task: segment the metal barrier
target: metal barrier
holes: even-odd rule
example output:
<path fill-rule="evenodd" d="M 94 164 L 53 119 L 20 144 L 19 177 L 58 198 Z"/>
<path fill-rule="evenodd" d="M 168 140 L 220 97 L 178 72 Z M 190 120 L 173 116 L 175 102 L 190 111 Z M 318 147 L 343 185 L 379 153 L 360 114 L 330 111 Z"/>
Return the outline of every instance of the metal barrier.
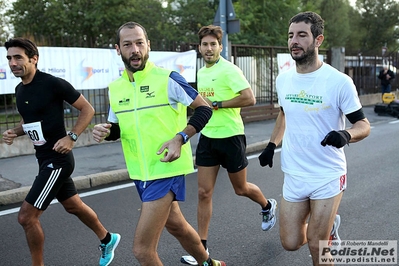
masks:
<path fill-rule="evenodd" d="M 231 61 L 241 68 L 249 82 L 256 98 L 257 106 L 277 104 L 277 95 L 275 89 L 275 80 L 279 72 L 277 58 L 277 53 L 288 53 L 287 47 L 240 45 L 232 44 L 230 49 L 231 53 Z M 376 78 L 378 67 L 383 60 L 393 65 L 398 65 L 398 56 L 395 54 L 383 58 L 376 56 L 363 56 L 354 57 L 346 56 L 345 69 L 346 74 L 352 77 L 360 95 L 379 92 L 379 80 Z M 92 104 L 96 111 L 90 126 L 107 121 L 108 113 L 108 93 L 106 88 L 92 90 L 79 90 L 88 100 Z M 0 95 L 0 133 L 9 128 L 14 127 L 21 121 L 15 103 L 15 98 L 13 94 Z M 77 112 L 67 104 L 65 106 L 65 124 L 67 129 L 71 128 L 76 120 L 77 116 Z M 178 48 L 172 48 L 178 51 L 186 51 L 190 49 L 198 50 L 198 44 L 187 44 L 185 45 L 179 45 Z M 324 55 L 324 61 L 329 63 L 330 59 L 329 51 L 321 49 L 319 53 Z M 205 64 L 198 52 L 197 61 L 197 70 Z M 399 77 L 393 80 L 392 89 L 395 90 L 399 87 Z M 196 84 L 193 82 L 192 86 L 196 89 Z M 353 62 L 358 60 L 358 66 Z M 157 47 L 152 46 L 154 51 Z"/>

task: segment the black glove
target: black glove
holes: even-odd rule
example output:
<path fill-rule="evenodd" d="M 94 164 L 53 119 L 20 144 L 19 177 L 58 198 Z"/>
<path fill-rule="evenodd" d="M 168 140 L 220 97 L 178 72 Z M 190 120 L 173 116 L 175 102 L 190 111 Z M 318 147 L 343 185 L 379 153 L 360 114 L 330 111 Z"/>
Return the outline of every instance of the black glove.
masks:
<path fill-rule="evenodd" d="M 333 146 L 337 148 L 340 148 L 344 146 L 350 142 L 351 136 L 346 130 L 342 130 L 338 131 L 332 131 L 328 133 L 322 141 L 321 144 L 323 146 L 329 145 Z"/>
<path fill-rule="evenodd" d="M 271 169 L 273 165 L 273 161 L 274 151 L 276 147 L 276 144 L 269 142 L 267 146 L 258 158 L 259 158 L 260 165 L 263 167 L 267 165 L 269 165 L 269 166 Z"/>

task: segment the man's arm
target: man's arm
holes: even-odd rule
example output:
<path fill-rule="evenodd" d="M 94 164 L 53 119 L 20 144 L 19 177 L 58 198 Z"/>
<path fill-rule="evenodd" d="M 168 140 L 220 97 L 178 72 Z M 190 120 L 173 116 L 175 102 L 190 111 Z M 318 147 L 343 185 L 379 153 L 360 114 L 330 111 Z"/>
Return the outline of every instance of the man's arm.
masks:
<path fill-rule="evenodd" d="M 328 133 L 321 142 L 322 146 L 330 145 L 337 148 L 341 148 L 347 144 L 356 142 L 361 140 L 368 136 L 370 132 L 370 123 L 364 115 L 362 108 L 356 111 L 346 115 L 347 119 L 352 123 L 352 127 L 348 129 L 344 130 L 333 130 Z"/>
<path fill-rule="evenodd" d="M 352 143 L 357 142 L 367 137 L 370 133 L 370 124 L 367 118 L 364 118 L 354 123 L 351 128 L 347 129 L 347 131 L 351 136 L 350 141 L 348 142 Z"/>
<path fill-rule="evenodd" d="M 21 136 L 25 134 L 22 126 L 24 123 L 23 119 L 21 119 L 21 120 L 17 126 L 11 129 L 9 129 L 4 132 L 3 133 L 3 141 L 8 145 L 14 144 L 13 143 L 13 141 L 16 137 Z"/>
<path fill-rule="evenodd" d="M 285 130 L 285 116 L 284 112 L 282 108 L 280 108 L 280 111 L 276 120 L 275 126 L 272 133 L 270 140 L 268 144 L 264 150 L 259 156 L 258 158 L 261 166 L 263 167 L 267 165 L 271 168 L 272 168 L 273 164 L 273 159 L 275 147 L 280 144 L 283 138 Z"/>
<path fill-rule="evenodd" d="M 383 72 L 383 71 L 382 69 L 379 73 L 378 77 L 379 79 L 383 79 L 385 76 Z"/>
<path fill-rule="evenodd" d="M 194 113 L 188 122 L 187 126 L 182 130 L 189 138 L 196 134 L 198 131 L 199 133 L 209 120 L 212 115 L 212 110 L 209 106 L 205 99 L 198 94 L 194 100 L 189 107 L 194 109 Z M 184 143 L 181 135 L 177 134 L 174 138 L 164 143 L 158 151 L 157 154 L 162 154 L 167 148 L 168 152 L 164 154 L 166 155 L 160 160 L 163 162 L 171 162 L 179 158 L 181 151 L 181 147 Z"/>
<path fill-rule="evenodd" d="M 285 114 L 283 110 L 281 108 L 277 118 L 276 119 L 275 127 L 274 128 L 272 134 L 270 138 L 270 142 L 274 143 L 277 147 L 280 144 L 283 138 L 285 130 Z"/>
<path fill-rule="evenodd" d="M 390 80 L 395 78 L 395 73 L 392 71 L 391 70 L 389 76 L 390 74 Z"/>
<path fill-rule="evenodd" d="M 255 97 L 251 88 L 247 88 L 241 91 L 240 91 L 238 96 L 229 100 L 223 101 L 221 103 L 221 108 L 238 108 L 255 105 L 256 101 Z M 212 103 L 209 102 L 211 106 Z"/>
<path fill-rule="evenodd" d="M 72 132 L 79 136 L 86 128 L 89 124 L 94 114 L 94 109 L 91 105 L 85 98 L 82 94 L 72 105 L 72 106 L 80 111 L 78 118 L 74 126 L 71 131 Z M 65 154 L 71 151 L 75 143 L 70 136 L 66 136 L 57 141 L 53 146 L 53 150 L 59 153 Z"/>
<path fill-rule="evenodd" d="M 81 96 L 71 105 L 80 111 L 79 114 L 76 124 L 74 126 L 71 131 L 76 134 L 79 135 L 86 129 L 89 124 L 90 124 L 95 112 L 94 108 L 92 106 L 86 99 L 83 95 L 79 95 Z"/>

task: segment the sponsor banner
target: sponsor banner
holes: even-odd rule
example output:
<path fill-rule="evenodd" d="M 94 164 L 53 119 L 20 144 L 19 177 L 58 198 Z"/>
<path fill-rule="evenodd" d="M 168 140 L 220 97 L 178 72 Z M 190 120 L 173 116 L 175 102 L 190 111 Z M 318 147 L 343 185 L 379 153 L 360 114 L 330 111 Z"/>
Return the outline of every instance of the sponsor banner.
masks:
<path fill-rule="evenodd" d="M 280 74 L 294 67 L 295 67 L 295 61 L 294 61 L 289 53 L 278 53 L 277 56 L 277 60 L 278 64 L 279 74 Z M 324 61 L 324 57 L 323 55 L 319 55 L 319 59 L 322 61 Z"/>
<path fill-rule="evenodd" d="M 71 83 L 77 90 L 85 90 L 106 88 L 110 82 L 114 80 L 120 76 L 124 69 L 124 64 L 115 49 L 81 48 L 47 47 L 38 47 L 39 53 L 38 69 L 42 71 L 64 79 Z M 181 74 L 188 82 L 193 83 L 196 79 L 196 60 L 197 54 L 195 50 L 184 52 L 168 52 L 150 51 L 150 60 L 159 66 L 175 71 Z M 13 94 L 15 87 L 21 80 L 13 75 L 9 67 L 6 57 L 7 53 L 7 49 L 0 49 L 0 58 L 3 58 L 0 62 L 0 94 Z"/>
<path fill-rule="evenodd" d="M 397 265 L 398 263 L 397 240 L 354 240 L 328 241 L 319 241 L 319 263 L 331 265 L 334 264 L 344 265 L 348 264 L 357 265 Z"/>

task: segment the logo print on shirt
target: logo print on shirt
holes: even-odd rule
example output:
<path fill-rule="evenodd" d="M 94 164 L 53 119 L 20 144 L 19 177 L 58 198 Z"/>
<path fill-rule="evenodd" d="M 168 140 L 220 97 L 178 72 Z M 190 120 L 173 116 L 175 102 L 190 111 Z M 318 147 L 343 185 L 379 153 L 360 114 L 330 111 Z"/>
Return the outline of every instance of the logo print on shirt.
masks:
<path fill-rule="evenodd" d="M 286 94 L 285 99 L 291 102 L 304 104 L 311 105 L 323 103 L 323 101 L 322 96 L 312 95 L 308 94 L 303 90 L 298 94 Z"/>
<path fill-rule="evenodd" d="M 140 90 L 141 93 L 145 93 L 149 92 L 149 86 L 142 86 L 141 85 Z"/>
<path fill-rule="evenodd" d="M 130 99 L 123 98 L 122 100 L 118 100 L 120 101 L 118 102 L 120 106 L 124 105 L 128 105 L 130 103 Z"/>
<path fill-rule="evenodd" d="M 150 92 L 147 92 L 146 94 L 146 98 L 154 98 L 155 97 L 154 93 L 156 92 L 154 91 Z"/>
<path fill-rule="evenodd" d="M 208 98 L 209 97 L 214 97 L 215 95 L 214 89 L 212 88 L 199 88 L 198 91 L 201 96 L 204 97 Z"/>

